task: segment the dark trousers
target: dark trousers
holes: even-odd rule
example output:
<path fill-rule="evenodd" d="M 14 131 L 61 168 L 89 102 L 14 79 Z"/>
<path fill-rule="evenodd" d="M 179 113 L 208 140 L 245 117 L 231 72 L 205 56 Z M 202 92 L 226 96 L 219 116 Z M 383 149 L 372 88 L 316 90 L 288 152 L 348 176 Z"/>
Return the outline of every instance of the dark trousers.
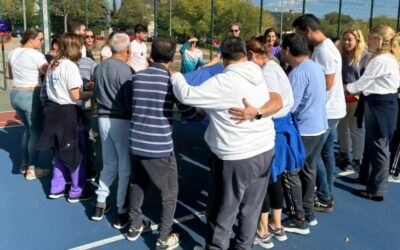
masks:
<path fill-rule="evenodd" d="M 129 213 L 132 225 L 138 229 L 142 224 L 142 220 L 141 216 L 142 212 L 141 207 L 143 203 L 145 191 L 146 191 L 151 181 L 161 193 L 161 200 L 162 206 L 160 227 L 159 228 L 161 240 L 166 240 L 171 232 L 173 223 L 173 219 L 176 207 L 178 191 L 178 180 L 176 158 L 172 156 L 165 158 L 149 158 L 137 156 L 133 156 L 133 164 L 132 176 L 129 188 Z"/>
<path fill-rule="evenodd" d="M 387 185 L 389 173 L 390 155 L 389 146 L 390 142 L 389 138 L 381 137 L 379 134 L 378 124 L 367 103 L 365 103 L 364 115 L 366 132 L 365 141 L 365 146 L 362 165 L 360 169 L 359 177 L 362 183 L 366 183 L 366 191 L 371 194 L 382 195 L 387 191 Z"/>
<path fill-rule="evenodd" d="M 397 127 L 393 137 L 391 140 L 390 149 L 391 154 L 390 161 L 390 174 L 393 175 L 398 176 L 400 173 L 400 112 L 398 112 L 398 114 Z M 400 111 L 400 99 L 398 99 L 398 108 Z"/>
<path fill-rule="evenodd" d="M 256 156 L 242 160 L 224 161 L 215 157 L 211 167 L 211 178 L 212 178 L 210 194 L 209 211 L 207 222 L 206 249 L 229 249 L 229 236 L 236 218 L 238 215 L 238 229 L 235 238 L 235 242 L 231 249 L 251 249 L 254 240 L 259 216 L 263 199 L 265 195 L 268 183 L 270 172 L 270 168 L 274 153 L 273 149 Z"/>
<path fill-rule="evenodd" d="M 314 191 L 316 184 L 317 162 L 318 156 L 320 155 L 324 140 L 324 134 L 316 136 L 301 136 L 302 141 L 306 150 L 306 155 L 303 167 L 293 172 L 287 172 L 283 174 L 284 192 L 286 203 L 291 216 L 301 220 L 304 219 L 306 214 L 312 212 L 314 204 Z"/>
<path fill-rule="evenodd" d="M 270 181 L 267 188 L 267 192 L 264 199 L 262 207 L 261 213 L 269 213 L 271 208 L 274 209 L 282 209 L 283 205 L 283 200 L 282 179 L 282 174 L 277 176 L 277 181 L 275 182 Z"/>

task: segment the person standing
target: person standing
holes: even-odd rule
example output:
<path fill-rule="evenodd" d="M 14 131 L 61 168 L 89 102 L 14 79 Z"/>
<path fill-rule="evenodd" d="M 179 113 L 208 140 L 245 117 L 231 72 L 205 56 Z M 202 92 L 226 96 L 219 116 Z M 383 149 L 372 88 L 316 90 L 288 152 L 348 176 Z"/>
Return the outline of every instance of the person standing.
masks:
<path fill-rule="evenodd" d="M 397 124 L 398 105 L 397 102 L 397 92 L 399 87 L 400 75 L 399 69 L 400 49 L 399 35 L 389 26 L 379 25 L 371 29 L 368 38 L 368 42 L 369 48 L 372 53 L 372 58 L 368 63 L 363 75 L 356 81 L 345 85 L 346 91 L 351 94 L 355 94 L 361 92 L 365 96 L 363 116 L 365 120 L 366 138 L 362 165 L 359 176 L 359 182 L 366 185 L 366 190 L 353 190 L 354 194 L 363 198 L 378 201 L 383 201 L 387 188 L 389 174 L 390 156 L 389 145 Z"/>
<path fill-rule="evenodd" d="M 134 26 L 135 38 L 131 43 L 131 57 L 129 63 L 132 68 L 133 68 L 135 72 L 138 72 L 142 70 L 147 68 L 149 64 L 148 65 L 147 52 L 147 48 L 146 44 L 148 32 L 147 27 L 141 24 L 138 24 Z"/>
<path fill-rule="evenodd" d="M 85 32 L 85 41 L 84 43 L 86 51 L 86 56 L 94 61 L 95 61 L 93 54 L 93 50 L 96 44 L 96 38 L 94 32 L 90 29 L 86 29 Z"/>
<path fill-rule="evenodd" d="M 214 155 L 211 165 L 211 186 L 207 220 L 206 249 L 228 249 L 230 244 L 230 232 L 237 216 L 240 222 L 232 247 L 234 249 L 251 249 L 254 242 L 262 201 L 265 196 L 270 173 L 270 168 L 274 152 L 274 143 L 275 133 L 271 117 L 263 117 L 260 108 L 253 120 L 237 124 L 228 112 L 229 108 L 242 105 L 243 96 L 251 104 L 256 107 L 262 107 L 269 99 L 269 91 L 264 81 L 261 69 L 257 64 L 247 61 L 246 43 L 238 37 L 229 37 L 222 42 L 221 51 L 225 68 L 224 72 L 213 77 L 196 87 L 190 86 L 181 73 L 174 73 L 171 79 L 173 86 L 174 93 L 178 100 L 185 104 L 205 109 L 210 117 L 210 123 L 205 134 L 205 139 Z"/>
<path fill-rule="evenodd" d="M 294 21 L 292 26 L 298 34 L 306 38 L 308 43 L 313 49 L 311 59 L 322 67 L 325 75 L 326 90 L 327 94 L 326 103 L 326 111 L 329 127 L 325 135 L 321 154 L 318 158 L 317 171 L 317 193 L 315 205 L 315 210 L 323 212 L 329 212 L 333 210 L 333 202 L 334 198 L 333 193 L 334 177 L 335 168 L 334 141 L 337 125 L 340 119 L 346 115 L 346 106 L 343 88 L 342 73 L 342 59 L 339 51 L 332 41 L 325 36 L 321 29 L 319 20 L 313 14 L 306 14 L 299 17 Z"/>
<path fill-rule="evenodd" d="M 204 65 L 204 60 L 202 51 L 196 48 L 196 43 L 197 45 L 198 39 L 195 37 L 189 37 L 189 38 L 185 43 L 180 50 L 181 58 L 181 73 L 183 74 L 196 70 Z"/>
<path fill-rule="evenodd" d="M 13 87 L 10 93 L 10 100 L 13 107 L 22 121 L 24 126 L 24 132 L 22 140 L 22 162 L 20 168 L 20 173 L 25 174 L 26 180 L 32 180 L 43 177 L 49 174 L 49 170 L 36 167 L 38 160 L 38 152 L 35 147 L 41 130 L 42 122 L 42 114 L 43 110 L 40 98 L 41 88 L 42 84 L 40 76 L 46 74 L 48 65 L 44 55 L 38 50 L 42 47 L 43 37 L 43 31 L 32 27 L 25 31 L 21 40 L 21 46 L 13 50 L 9 53 L 5 77 L 13 80 Z"/>
<path fill-rule="evenodd" d="M 323 145 L 325 132 L 328 128 L 325 105 L 326 101 L 326 95 L 325 78 L 320 66 L 310 59 L 307 41 L 300 35 L 294 33 L 283 36 L 281 54 L 282 58 L 293 68 L 288 77 L 292 87 L 294 98 L 294 103 L 291 109 L 295 119 L 298 123 L 301 139 L 305 148 L 306 154 L 303 167 L 294 171 L 284 173 L 283 177 L 285 198 L 289 215 L 282 223 L 285 231 L 301 234 L 310 234 L 309 225 L 313 226 L 317 225 L 317 221 L 313 212 L 314 202 L 314 193 L 317 170 L 317 162 Z"/>
<path fill-rule="evenodd" d="M 107 203 L 106 200 L 110 193 L 110 187 L 118 174 L 117 202 L 118 214 L 113 226 L 118 229 L 126 227 L 129 223 L 128 208 L 126 202 L 126 198 L 131 170 L 131 164 L 129 156 L 129 142 L 128 138 L 129 128 L 129 122 L 131 117 L 132 77 L 134 73 L 128 65 L 131 51 L 130 48 L 129 36 L 124 33 L 116 33 L 112 38 L 110 44 L 112 53 L 112 57 L 102 62 L 95 68 L 94 75 L 94 95 L 96 100 L 99 128 L 99 132 L 102 146 L 103 164 L 103 168 L 100 174 L 98 190 L 96 190 L 97 198 L 97 202 L 91 218 L 96 221 L 101 220 L 110 207 Z"/>
<path fill-rule="evenodd" d="M 340 167 L 344 170 L 354 170 L 356 173 L 360 171 L 361 162 L 364 149 L 364 137 L 365 135 L 364 126 L 359 127 L 357 121 L 355 114 L 359 102 L 360 96 L 346 96 L 346 103 L 347 113 L 345 117 L 341 119 L 338 125 L 338 133 L 340 148 L 340 152 L 337 161 Z M 344 31 L 339 43 L 339 47 L 342 57 L 342 75 L 344 84 L 356 81 L 359 79 L 365 70 L 366 64 L 371 55 L 367 50 L 362 32 L 358 29 L 351 28 Z M 350 162 L 350 152 L 352 152 L 352 159 Z"/>

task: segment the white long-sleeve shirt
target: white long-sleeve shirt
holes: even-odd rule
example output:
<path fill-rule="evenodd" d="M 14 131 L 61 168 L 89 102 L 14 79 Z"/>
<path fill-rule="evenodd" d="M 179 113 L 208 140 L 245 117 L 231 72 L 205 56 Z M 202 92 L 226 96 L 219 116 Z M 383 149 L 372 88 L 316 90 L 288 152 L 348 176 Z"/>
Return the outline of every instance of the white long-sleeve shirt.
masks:
<path fill-rule="evenodd" d="M 205 109 L 208 113 L 210 117 L 210 123 L 205 134 L 205 140 L 213 153 L 223 160 L 239 160 L 249 158 L 270 150 L 274 147 L 275 133 L 273 122 L 270 117 L 263 118 L 259 120 L 247 121 L 237 125 L 235 120 L 229 119 L 232 115 L 228 113 L 228 109 L 232 107 L 243 107 L 242 99 L 246 98 L 252 106 L 260 107 L 269 100 L 268 88 L 265 83 L 260 67 L 252 62 L 242 62 L 225 67 L 224 72 L 213 77 L 196 87 L 188 85 L 182 74 L 178 73 L 172 76 L 171 80 L 174 94 L 179 101 L 185 104 Z"/>
<path fill-rule="evenodd" d="M 372 59 L 368 64 L 365 70 L 363 75 L 356 81 L 347 85 L 347 91 L 351 93 L 355 93 L 362 92 L 366 96 L 373 94 L 384 94 L 397 93 L 397 89 L 399 88 L 400 74 L 399 69 L 399 65 L 397 61 L 393 55 L 389 54 L 382 54 Z"/>

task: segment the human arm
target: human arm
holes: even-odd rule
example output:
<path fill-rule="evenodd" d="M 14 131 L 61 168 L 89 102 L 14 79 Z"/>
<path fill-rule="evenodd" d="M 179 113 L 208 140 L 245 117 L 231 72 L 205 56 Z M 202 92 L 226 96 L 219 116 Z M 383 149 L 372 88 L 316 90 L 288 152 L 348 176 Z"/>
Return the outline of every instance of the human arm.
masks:
<path fill-rule="evenodd" d="M 180 50 L 180 54 L 184 54 L 184 53 L 189 46 L 191 41 L 190 40 L 190 39 L 186 41 L 183 45 Z"/>
<path fill-rule="evenodd" d="M 213 59 L 208 63 L 204 65 L 204 67 L 211 66 L 212 66 L 218 63 L 221 58 L 221 54 L 217 53 Z"/>
<path fill-rule="evenodd" d="M 353 94 L 361 92 L 369 87 L 373 84 L 374 84 L 375 80 L 384 74 L 385 74 L 385 65 L 379 60 L 375 60 L 379 58 L 376 58 L 370 61 L 361 77 L 356 81 L 355 82 L 344 85 L 344 88 L 348 93 Z"/>
<path fill-rule="evenodd" d="M 242 101 L 244 105 L 244 108 L 235 107 L 228 109 L 229 113 L 233 115 L 230 118 L 237 121 L 237 125 L 247 120 L 251 120 L 255 119 L 256 115 L 261 114 L 262 117 L 267 117 L 273 115 L 281 109 L 283 105 L 282 99 L 279 93 L 273 92 L 269 92 L 270 99 L 261 107 L 257 108 L 253 106 L 243 97 Z"/>
<path fill-rule="evenodd" d="M 12 71 L 11 67 L 9 63 L 6 64 L 5 77 L 6 79 L 10 79 L 14 78 L 12 76 Z"/>
<path fill-rule="evenodd" d="M 332 88 L 334 84 L 335 74 L 326 74 L 325 76 L 326 86 L 326 90 L 328 91 Z"/>

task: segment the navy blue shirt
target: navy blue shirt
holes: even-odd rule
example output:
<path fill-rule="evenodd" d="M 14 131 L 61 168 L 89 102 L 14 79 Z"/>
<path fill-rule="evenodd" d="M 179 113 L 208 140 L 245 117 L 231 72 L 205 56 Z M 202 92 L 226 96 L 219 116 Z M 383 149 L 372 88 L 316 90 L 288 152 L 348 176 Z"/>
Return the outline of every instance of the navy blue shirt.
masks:
<path fill-rule="evenodd" d="M 130 126 L 129 138 L 130 154 L 153 158 L 160 158 L 172 156 L 174 148 L 172 136 L 173 126 L 173 115 L 172 111 L 175 103 L 187 120 L 194 120 L 196 117 L 196 109 L 182 104 L 178 102 L 173 94 L 169 73 L 165 67 L 159 63 L 153 63 L 150 67 L 137 73 L 133 79 L 132 90 L 132 116 Z"/>

